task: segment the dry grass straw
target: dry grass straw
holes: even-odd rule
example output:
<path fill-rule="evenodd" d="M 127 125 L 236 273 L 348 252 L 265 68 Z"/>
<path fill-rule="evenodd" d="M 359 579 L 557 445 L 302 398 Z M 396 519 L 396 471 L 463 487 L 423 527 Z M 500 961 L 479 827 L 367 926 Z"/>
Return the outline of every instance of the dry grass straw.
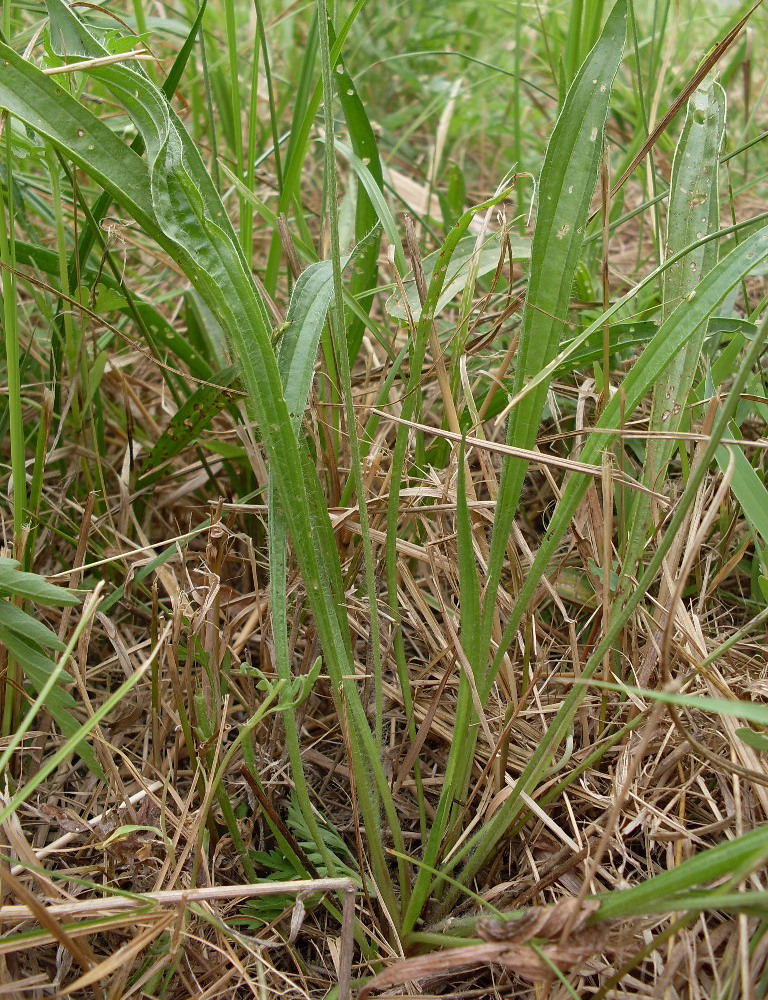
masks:
<path fill-rule="evenodd" d="M 75 586 L 103 575 L 113 583 L 111 600 L 90 621 L 72 657 L 82 716 L 91 718 L 123 681 L 142 673 L 136 686 L 93 733 L 105 781 L 68 759 L 2 825 L 0 981 L 7 997 L 58 995 L 198 997 L 344 996 L 370 976 L 364 995 L 418 980 L 424 995 L 465 997 L 756 996 L 767 966 L 762 917 L 715 907 L 703 913 L 648 913 L 595 929 L 590 895 L 623 891 L 768 821 L 764 754 L 739 738 L 736 719 L 652 702 L 638 692 L 588 689 L 552 764 L 491 858 L 445 920 L 416 927 L 408 956 L 378 897 L 359 813 L 348 726 L 325 671 L 296 711 L 304 769 L 318 819 L 344 842 L 355 877 L 324 878 L 324 861 L 289 808 L 294 788 L 280 713 L 266 714 L 241 745 L 236 741 L 276 680 L 265 534 L 269 476 L 263 445 L 250 428 L 239 397 L 216 414 L 200 435 L 205 451 L 184 450 L 150 489 L 135 488 L 142 441 L 155 441 L 174 409 L 161 363 L 130 343 L 108 363 L 99 389 L 106 429 L 101 452 L 93 435 L 55 436 L 46 449 L 42 488 L 46 511 L 36 549 L 36 569 Z M 376 591 L 373 607 L 361 589 L 360 509 L 342 498 L 353 455 L 338 415 L 330 350 L 321 360 L 304 426 L 327 493 L 343 583 L 355 678 L 367 716 L 377 713 L 369 619 L 377 615 L 382 636 L 382 765 L 415 869 L 442 790 L 463 678 L 469 678 L 477 721 L 469 779 L 435 866 L 438 871 L 502 810 L 601 636 L 613 565 L 621 556 L 620 496 L 638 492 L 638 481 L 622 468 L 580 461 L 578 443 L 590 433 L 600 394 L 590 376 L 557 379 L 533 449 L 508 445 L 501 424 L 488 419 L 468 437 L 444 428 L 447 342 L 433 335 L 418 382 L 420 419 L 402 419 L 404 381 L 387 390 L 384 351 L 366 337 L 352 376 L 358 427 L 377 421 L 362 468 Z M 752 587 L 743 558 L 754 543 L 725 472 L 706 475 L 648 601 L 627 619 L 601 677 L 661 689 L 673 677 L 686 694 L 762 703 L 768 693 L 765 628 L 751 608 Z M 481 582 L 488 566 L 488 532 L 495 517 L 501 465 L 510 455 L 530 461 L 518 519 L 508 540 L 494 614 L 506 621 L 569 474 L 587 473 L 592 482 L 527 610 L 487 700 L 479 695 L 460 632 L 459 463 L 464 463 L 473 552 Z M 175 264 L 125 226 L 109 232 L 139 296 L 169 298 L 168 316 L 178 321 Z M 293 553 L 287 572 L 289 658 L 297 678 L 309 675 L 320 648 Z M 384 583 L 384 555 L 398 429 L 407 436 L 409 477 L 398 485 L 395 622 Z M 41 715 L 23 737 L 11 777 L 22 786 L 65 741 Z M 478 332 L 516 319 L 508 296 L 476 294 L 472 322 Z M 483 371 L 503 375 L 511 352 L 477 336 Z M 474 921 L 480 903 L 503 913 L 534 906 L 516 927 Z M 265 860 L 269 849 L 319 877 L 287 880 Z M 652 493 L 660 515 L 677 502 L 682 478 L 674 475 Z M 648 405 L 619 434 L 623 443 L 647 439 Z M 396 678 L 395 628 L 400 628 L 407 666 L 407 693 Z M 445 464 L 417 468 L 416 457 L 439 442 L 447 451 Z M 675 438 L 700 447 L 710 439 L 706 418 Z M 765 872 L 750 869 L 736 887 L 764 894 Z M 93 338 L 111 330 L 96 311 L 81 310 Z M 43 290 L 32 275 L 21 291 L 23 313 Z M 73 617 L 45 613 L 66 638 Z M 554 402 L 571 397 L 575 415 L 563 418 Z M 763 469 L 763 439 L 748 454 Z M 43 402 L 40 388 L 31 386 L 26 406 Z M 278 895 L 275 907 L 246 905 Z M 91 478 L 86 491 L 77 488 L 83 468 Z M 434 215 L 433 193 L 417 192 Z M 491 655 L 502 639 L 494 622 Z"/>

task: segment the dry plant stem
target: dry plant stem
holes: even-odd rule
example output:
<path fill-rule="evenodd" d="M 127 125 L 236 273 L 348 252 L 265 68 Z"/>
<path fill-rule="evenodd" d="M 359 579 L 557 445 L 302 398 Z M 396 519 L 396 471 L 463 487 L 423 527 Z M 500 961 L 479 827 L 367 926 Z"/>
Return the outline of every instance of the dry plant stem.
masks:
<path fill-rule="evenodd" d="M 449 377 L 446 369 L 442 347 L 439 341 L 435 324 L 431 322 L 429 332 L 429 343 L 445 410 L 447 422 L 450 430 L 456 434 L 462 434 L 452 394 Z M 427 296 L 427 289 L 421 259 L 419 246 L 412 218 L 406 214 L 405 219 L 405 231 L 406 245 L 412 265 L 420 302 L 423 309 Z"/>
<path fill-rule="evenodd" d="M 390 414 L 373 407 L 373 412 L 383 419 L 461 444 L 463 442 L 467 445 L 505 456 L 524 459 L 532 463 L 586 474 L 596 478 L 602 478 L 603 471 L 601 466 L 578 462 L 532 449 L 521 448 L 481 438 L 471 437 L 437 428 Z M 649 496 L 663 505 L 669 504 L 667 498 L 662 494 L 656 493 L 638 483 L 634 479 L 621 477 L 614 474 L 614 481 Z"/>
<path fill-rule="evenodd" d="M 655 145 L 701 82 L 706 78 L 735 41 L 754 13 L 761 5 L 764 0 L 757 0 L 734 27 L 711 51 L 671 104 L 666 113 L 654 128 L 638 153 L 615 183 L 611 191 L 611 198 L 616 195 L 648 153 Z"/>
<path fill-rule="evenodd" d="M 766 316 L 746 350 L 730 391 L 714 422 L 712 439 L 705 447 L 698 462 L 691 470 L 689 481 L 681 497 L 679 505 L 656 552 L 636 586 L 627 596 L 623 605 L 615 608 L 610 627 L 584 666 L 581 677 L 588 679 L 600 665 L 606 650 L 611 648 L 628 617 L 638 605 L 652 584 L 673 541 L 687 517 L 690 503 L 695 498 L 718 446 L 717 442 L 728 426 L 737 405 L 740 391 L 764 349 L 768 326 Z M 540 779 L 541 767 L 570 727 L 572 718 L 583 698 L 586 689 L 579 685 L 566 698 L 518 782 L 521 791 L 530 791 Z M 511 795 L 484 830 L 483 843 L 495 844 L 502 829 L 506 830 L 522 809 L 519 796 Z M 474 837 L 462 850 L 453 862 L 468 855 L 462 874 L 462 880 L 471 879 L 484 862 L 487 852 Z M 518 627 L 523 606 L 521 594 L 512 617 L 505 630 L 504 641 L 495 655 L 498 662 Z M 456 894 L 449 893 L 442 910 L 451 905 Z M 533 587 L 536 577 L 531 573 L 526 581 L 527 587 Z"/>
<path fill-rule="evenodd" d="M 83 511 L 81 526 L 72 570 L 69 577 L 68 586 L 72 589 L 76 589 L 82 579 L 83 573 L 83 565 L 91 526 L 91 522 L 96 496 L 96 492 L 90 491 L 87 497 L 85 507 Z M 59 629 L 59 638 L 63 639 L 67 632 L 69 620 L 71 613 L 71 608 L 67 608 L 62 615 L 61 623 Z"/>
<path fill-rule="evenodd" d="M 680 589 L 673 581 L 685 581 L 680 564 L 686 542 L 686 529 L 693 518 L 690 514 L 681 529 L 676 535 L 663 564 L 663 572 L 659 588 L 658 605 L 659 626 L 655 631 L 637 673 L 637 684 L 642 687 L 647 686 L 654 667 L 668 638 L 671 638 L 671 625 L 674 621 L 678 602 L 671 599 L 674 592 Z M 717 400 L 712 400 L 707 411 L 697 452 L 699 455 L 704 445 L 704 441 L 709 440 L 711 428 L 717 412 Z M 694 507 L 698 508 L 701 501 L 701 493 L 695 502 Z M 696 556 L 689 548 L 690 561 Z M 665 667 L 663 677 L 668 677 Z M 696 532 L 697 537 L 701 536 L 701 531 Z"/>
<path fill-rule="evenodd" d="M 264 884 L 245 884 L 177 890 L 164 890 L 141 894 L 112 895 L 99 899 L 80 900 L 70 903 L 53 902 L 45 908 L 55 918 L 82 918 L 117 912 L 139 910 L 143 907 L 170 906 L 186 906 L 198 903 L 268 897 L 275 895 L 304 895 L 314 893 L 356 892 L 356 886 L 351 878 L 322 878 L 271 882 Z M 0 924 L 11 925 L 28 920 L 35 915 L 27 905 L 11 904 L 0 907 Z"/>
<path fill-rule="evenodd" d="M 648 748 L 655 734 L 664 709 L 663 703 L 659 702 L 654 705 L 647 720 L 645 729 L 637 749 L 632 753 L 624 782 L 619 790 L 615 792 L 612 806 L 605 820 L 603 832 L 593 855 L 589 858 L 583 882 L 577 898 L 579 906 L 583 903 L 590 891 L 591 884 L 600 867 L 614 833 L 616 824 L 623 808 L 631 786 L 644 759 Z M 572 914 L 567 921 L 562 931 L 561 940 L 564 944 L 571 932 L 578 914 L 578 907 L 575 907 Z"/>
<path fill-rule="evenodd" d="M 351 993 L 352 966 L 354 955 L 355 901 L 355 888 L 349 888 L 343 891 L 342 930 L 339 958 L 339 971 L 338 994 L 339 1000 L 349 1000 Z"/>
<path fill-rule="evenodd" d="M 612 460 L 612 454 L 606 450 L 603 455 L 602 502 L 602 537 L 601 541 L 602 559 L 602 620 L 603 630 L 607 631 L 610 620 L 612 597 L 611 587 L 613 547 L 613 502 L 614 494 Z M 603 662 L 603 679 L 608 681 L 610 674 L 611 650 L 606 650 Z M 600 731 L 604 722 L 607 699 L 604 694 L 601 704 L 600 717 Z"/>
<path fill-rule="evenodd" d="M 708 530 L 719 515 L 719 511 L 729 492 L 735 466 L 735 456 L 733 450 L 729 448 L 729 464 L 723 475 L 722 481 L 694 535 L 688 542 L 679 568 L 674 578 L 669 574 L 665 579 L 670 612 L 666 617 L 663 633 L 661 649 L 662 678 L 665 683 L 669 675 L 670 649 L 672 641 L 672 629 L 675 617 L 675 610 L 682 607 L 682 593 L 694 562 L 706 540 Z"/>
<path fill-rule="evenodd" d="M 37 920 L 40 925 L 47 930 L 58 943 L 78 963 L 86 974 L 97 964 L 95 956 L 87 941 L 77 941 L 65 931 L 56 915 L 33 895 L 22 881 L 6 870 L 3 876 L 3 880 L 8 883 L 14 894 L 26 902 L 20 908 L 27 910 L 29 916 Z M 102 1000 L 96 990 L 95 995 L 98 1000 Z"/>
<path fill-rule="evenodd" d="M 446 416 L 446 421 L 450 430 L 457 435 L 461 435 L 461 427 L 455 405 L 449 376 L 445 365 L 444 354 L 438 337 L 436 325 L 432 321 L 429 332 L 429 341 Z M 405 215 L 406 245 L 412 265 L 420 302 L 423 310 L 427 297 L 427 290 L 417 237 L 411 216 Z M 465 459 L 465 487 L 468 499 L 473 500 L 477 499 L 472 476 Z M 473 534 L 483 558 L 487 560 L 488 550 L 484 532 L 478 527 Z"/>
<path fill-rule="evenodd" d="M 46 67 L 41 70 L 46 76 L 50 76 L 73 73 L 117 64 L 123 62 L 140 61 L 154 61 L 154 56 L 150 53 L 143 49 L 138 49 L 131 52 L 78 61 L 69 65 L 54 67 Z"/>

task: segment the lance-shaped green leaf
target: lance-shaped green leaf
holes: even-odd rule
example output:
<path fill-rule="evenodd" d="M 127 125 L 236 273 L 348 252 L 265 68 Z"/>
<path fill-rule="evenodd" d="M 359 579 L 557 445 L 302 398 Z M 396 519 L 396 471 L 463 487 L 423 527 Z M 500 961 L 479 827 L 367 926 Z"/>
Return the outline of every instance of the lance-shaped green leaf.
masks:
<path fill-rule="evenodd" d="M 199 153 L 163 95 L 135 65 L 115 65 L 88 69 L 129 112 L 143 137 L 147 155 L 147 165 L 123 145 L 115 135 L 35 67 L 19 58 L 8 46 L 0 45 L 0 55 L 14 71 L 0 73 L 0 104 L 38 130 L 100 182 L 133 215 L 182 268 L 225 331 L 241 369 L 249 410 L 259 429 L 308 596 L 339 711 L 347 716 L 360 752 L 353 761 L 365 823 L 379 822 L 364 794 L 374 780 L 381 803 L 396 822 L 391 794 L 357 689 L 345 607 L 339 596 L 343 591 L 339 556 L 316 470 L 294 433 L 271 340 L 269 317 L 222 204 Z M 64 54 L 91 57 L 107 54 L 62 0 L 49 0 L 53 38 Z M 371 857 L 377 881 L 392 913 L 397 907 L 385 856 Z"/>
<path fill-rule="evenodd" d="M 354 152 L 367 166 L 379 190 L 383 192 L 383 173 L 375 135 L 364 106 L 341 56 L 338 57 L 333 77 L 346 122 Z M 368 243 L 356 259 L 353 273 L 349 286 L 349 293 L 356 298 L 365 315 L 370 311 L 377 282 L 379 240 Z M 358 186 L 355 217 L 355 239 L 359 242 L 376 227 L 378 220 L 376 208 L 364 188 Z M 356 359 L 365 331 L 365 324 L 362 318 L 350 314 L 345 318 L 350 361 Z M 333 29 L 329 21 L 329 33 L 331 45 L 336 41 Z"/>
<path fill-rule="evenodd" d="M 718 163 L 725 127 L 725 93 L 720 85 L 713 82 L 696 90 L 689 100 L 686 120 L 674 156 L 670 187 L 667 232 L 667 255 L 674 255 L 717 229 L 719 224 Z M 672 434 L 679 429 L 684 416 L 684 409 L 692 387 L 708 325 L 703 322 L 672 362 L 655 388 L 648 430 Z M 713 241 L 696 247 L 669 267 L 664 275 L 662 316 L 666 319 L 692 292 L 717 261 L 717 243 Z M 648 441 L 642 483 L 650 489 L 661 490 L 669 461 L 676 447 L 675 440 L 652 439 Z M 631 530 L 626 552 L 626 565 L 632 568 L 643 549 L 651 518 L 651 503 L 647 494 L 638 494 L 634 506 Z"/>
<path fill-rule="evenodd" d="M 575 270 L 579 260 L 590 202 L 597 180 L 602 147 L 602 138 L 612 85 L 622 57 L 627 15 L 625 0 L 618 0 L 606 21 L 602 35 L 575 77 L 548 145 L 540 180 L 538 217 L 532 243 L 530 273 L 514 382 L 515 394 L 555 357 L 565 326 Z M 508 540 L 527 466 L 521 459 L 506 459 L 502 471 L 488 566 L 488 578 L 480 627 L 474 632 L 464 651 L 472 664 L 481 698 L 486 698 L 492 681 L 487 662 L 496 597 Z M 451 814 L 466 793 L 473 757 L 473 735 L 452 745 L 446 769 L 446 778 L 424 855 L 425 867 L 420 870 L 404 921 L 406 931 L 413 928 L 435 880 L 427 866 L 434 867 Z M 544 380 L 512 410 L 507 430 L 507 443 L 530 449 L 534 444 L 548 385 Z M 478 728 L 471 725 L 472 693 L 462 678 L 456 714 L 458 731 L 475 734 Z"/>
<path fill-rule="evenodd" d="M 66 646 L 51 629 L 12 602 L 10 598 L 21 597 L 39 604 L 52 607 L 72 605 L 80 602 L 80 597 L 61 587 L 55 586 L 36 574 L 21 571 L 17 561 L 3 556 L 0 560 L 0 643 L 17 662 L 32 688 L 39 693 L 46 689 L 44 707 L 64 735 L 69 738 L 78 728 L 79 724 L 75 715 L 78 705 L 64 685 L 73 683 L 73 678 L 65 672 L 57 670 L 56 664 L 42 650 L 47 649 L 62 651 Z M 90 746 L 84 743 L 77 749 L 82 758 L 94 774 L 103 779 L 103 773 Z M 47 682 L 56 673 L 56 682 L 52 685 Z"/>
<path fill-rule="evenodd" d="M 311 265 L 303 271 L 296 282 L 278 349 L 278 365 L 288 407 L 295 426 L 300 422 L 307 404 L 315 368 L 319 343 L 333 294 L 332 262 L 327 260 Z M 380 229 L 376 225 L 341 262 L 342 269 L 346 268 L 350 262 L 365 258 L 371 246 L 377 248 Z"/>
<path fill-rule="evenodd" d="M 532 243 L 530 272 L 513 385 L 515 395 L 556 356 L 567 320 L 572 284 L 580 257 L 590 203 L 596 185 L 602 151 L 602 139 L 613 81 L 620 65 L 625 40 L 627 11 L 625 0 L 618 0 L 605 22 L 603 32 L 574 79 L 548 145 L 541 173 L 538 201 L 538 215 Z M 520 459 L 506 459 L 502 472 L 489 563 L 482 636 L 488 639 L 507 542 L 528 464 Z M 546 380 L 515 406 L 508 419 L 506 443 L 529 449 L 534 445 L 549 384 Z"/>
<path fill-rule="evenodd" d="M 147 165 L 136 153 L 129 149 L 111 129 L 83 107 L 63 88 L 18 54 L 7 44 L 0 42 L 0 106 L 48 139 L 106 189 L 116 189 L 115 198 L 154 239 L 161 236 L 152 206 Z"/>

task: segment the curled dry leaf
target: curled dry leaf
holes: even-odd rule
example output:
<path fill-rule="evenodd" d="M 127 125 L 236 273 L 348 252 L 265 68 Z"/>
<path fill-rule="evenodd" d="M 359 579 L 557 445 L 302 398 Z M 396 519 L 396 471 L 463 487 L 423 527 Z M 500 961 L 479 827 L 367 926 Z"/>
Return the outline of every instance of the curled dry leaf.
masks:
<path fill-rule="evenodd" d="M 583 902 L 574 898 L 563 900 L 554 906 L 529 908 L 522 914 L 507 920 L 489 917 L 478 917 L 476 924 L 478 936 L 488 942 L 505 941 L 523 944 L 534 938 L 557 938 L 568 925 L 573 934 L 583 931 L 589 918 L 600 909 L 600 903 L 596 900 Z"/>
<path fill-rule="evenodd" d="M 540 982 L 549 976 L 553 965 L 564 972 L 576 972 L 589 959 L 606 949 L 605 928 L 586 928 L 587 921 L 600 907 L 597 901 L 582 902 L 571 898 L 552 907 L 533 907 L 518 918 L 507 920 L 483 917 L 477 919 L 477 933 L 486 943 L 432 953 L 399 961 L 372 979 L 359 993 L 359 1000 L 366 1000 L 374 990 L 381 990 L 430 977 L 451 974 L 477 966 L 492 964 L 500 965 L 529 982 Z M 527 944 L 534 938 L 558 938 L 569 923 L 572 929 L 567 941 L 540 944 L 535 951 Z"/>

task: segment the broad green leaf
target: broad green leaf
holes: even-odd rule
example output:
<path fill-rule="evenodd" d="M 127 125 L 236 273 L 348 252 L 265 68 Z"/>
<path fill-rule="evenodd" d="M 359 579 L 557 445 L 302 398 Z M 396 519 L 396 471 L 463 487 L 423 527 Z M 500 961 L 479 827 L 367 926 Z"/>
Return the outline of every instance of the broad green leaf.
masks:
<path fill-rule="evenodd" d="M 136 153 L 128 149 L 110 128 L 88 111 L 61 86 L 19 55 L 7 44 L 0 41 L 0 106 L 47 138 L 107 189 L 115 189 L 120 202 L 149 233 L 154 234 L 158 231 L 150 195 L 149 175 L 146 164 Z"/>
<path fill-rule="evenodd" d="M 64 649 L 65 645 L 51 629 L 25 612 L 20 608 L 6 600 L 0 600 L 0 623 L 8 629 L 43 647 L 58 650 Z"/>
<path fill-rule="evenodd" d="M 113 197 L 106 189 L 98 199 L 80 232 L 76 256 L 71 259 L 69 270 L 69 284 L 73 288 L 78 277 L 78 268 L 81 275 L 96 239 L 96 229 L 105 217 Z M 163 85 L 163 92 L 170 100 L 174 94 L 193 49 L 207 4 L 207 0 L 203 0 L 199 3 L 195 19 Z M 140 156 L 143 151 L 143 137 L 138 133 L 130 147 Z M 120 44 L 117 32 L 112 32 L 112 45 Z M 136 36 L 124 36 L 124 41 Z"/>
<path fill-rule="evenodd" d="M 141 200 L 135 194 L 127 203 L 147 230 L 183 267 L 230 338 L 248 390 L 251 409 L 262 434 L 308 588 L 321 636 L 336 652 L 328 661 L 339 664 L 339 677 L 352 675 L 340 664 L 349 660 L 349 638 L 342 610 L 328 596 L 341 587 L 337 549 L 319 551 L 316 540 L 324 535 L 313 532 L 302 466 L 282 391 L 275 355 L 270 342 L 270 321 L 244 260 L 235 234 L 198 151 L 163 97 L 135 66 L 107 66 L 92 71 L 126 107 L 144 136 L 149 166 L 149 183 L 143 182 Z M 105 54 L 61 0 L 51 0 L 52 35 L 67 52 L 94 57 Z M 61 111 L 46 102 L 45 134 L 53 133 L 57 142 L 72 145 L 69 134 L 57 134 L 53 123 L 61 119 Z M 114 182 L 123 175 L 118 166 L 107 174 L 97 171 L 99 180 L 125 205 L 125 191 Z M 32 67 L 26 66 L 41 91 L 49 82 Z M 22 110 L 27 120 L 39 121 L 40 115 L 14 103 L 15 112 Z M 77 117 L 90 116 L 75 104 Z M 123 160 L 134 155 L 121 146 Z M 151 205 L 146 205 L 146 192 L 151 193 Z M 83 162 L 84 168 L 93 171 L 92 163 Z"/>
<path fill-rule="evenodd" d="M 376 822 L 366 791 L 373 779 L 381 803 L 396 828 L 397 819 L 388 782 L 360 697 L 355 674 L 338 549 L 314 463 L 295 436 L 271 339 L 271 321 L 223 205 L 198 151 L 172 108 L 137 65 L 102 66 L 88 70 L 130 114 L 145 141 L 149 184 L 125 197 L 119 162 L 112 171 L 105 171 L 103 156 L 95 168 L 67 130 L 59 127 L 62 112 L 43 75 L 28 65 L 5 87 L 6 77 L 0 78 L 0 104 L 13 102 L 13 112 L 35 127 L 43 119 L 42 131 L 71 155 L 73 145 L 82 165 L 130 211 L 151 236 L 178 262 L 226 333 L 232 353 L 240 365 L 251 417 L 260 431 L 280 507 L 283 512 L 327 666 L 338 711 L 347 717 L 357 750 L 352 760 L 366 824 Z M 105 52 L 62 0 L 50 0 L 51 36 L 66 53 L 95 57 Z M 397 905 L 383 849 L 372 860 L 380 890 L 385 892 L 393 910 Z M 26 76 L 33 81 L 46 113 L 7 94 Z M 74 102 L 79 121 L 90 116 Z M 0 46 L 0 58 L 8 47 Z"/>
<path fill-rule="evenodd" d="M 719 448 L 716 456 L 718 464 L 723 472 L 729 467 L 732 455 L 734 466 L 730 487 L 754 530 L 760 534 L 764 542 L 768 544 L 768 492 L 762 480 L 739 446 L 732 445 Z"/>
<path fill-rule="evenodd" d="M 80 603 L 81 597 L 65 589 L 49 583 L 39 575 L 21 571 L 18 562 L 11 559 L 3 558 L 0 562 L 0 596 L 11 597 L 21 597 L 29 599 L 38 604 L 51 607 L 70 606 Z"/>
<path fill-rule="evenodd" d="M 296 282 L 278 349 L 278 365 L 283 385 L 287 405 L 292 419 L 297 426 L 304 414 L 314 374 L 319 342 L 333 294 L 332 261 L 320 261 L 304 270 Z M 361 255 L 365 255 L 370 245 L 377 246 L 379 231 L 378 227 L 363 238 L 349 255 L 341 260 L 342 269 Z"/>

